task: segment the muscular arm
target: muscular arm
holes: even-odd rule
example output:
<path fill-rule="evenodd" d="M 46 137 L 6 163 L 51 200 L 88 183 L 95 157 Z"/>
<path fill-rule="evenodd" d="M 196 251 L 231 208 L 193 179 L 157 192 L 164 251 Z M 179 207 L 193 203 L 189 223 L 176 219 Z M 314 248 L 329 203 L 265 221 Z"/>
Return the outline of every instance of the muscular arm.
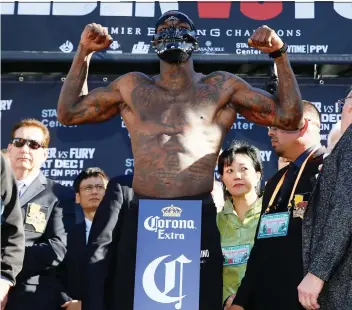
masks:
<path fill-rule="evenodd" d="M 231 98 L 231 102 L 234 106 L 236 110 L 250 121 L 265 126 L 274 126 L 286 130 L 295 130 L 304 126 L 304 122 L 302 117 L 303 113 L 303 106 L 300 91 L 296 79 L 289 62 L 286 54 L 275 59 L 277 67 L 279 82 L 278 93 L 276 97 L 262 90 L 252 87 L 247 83 L 237 77 L 232 78 L 233 86 L 233 93 Z"/>
<path fill-rule="evenodd" d="M 66 78 L 59 97 L 57 112 L 58 119 L 62 124 L 69 125 L 100 122 L 106 121 L 119 113 L 119 107 L 122 100 L 121 95 L 118 89 L 119 80 L 115 81 L 107 87 L 97 88 L 88 93 L 87 79 L 89 63 L 92 53 L 88 53 L 80 46 L 78 49 L 69 72 Z"/>

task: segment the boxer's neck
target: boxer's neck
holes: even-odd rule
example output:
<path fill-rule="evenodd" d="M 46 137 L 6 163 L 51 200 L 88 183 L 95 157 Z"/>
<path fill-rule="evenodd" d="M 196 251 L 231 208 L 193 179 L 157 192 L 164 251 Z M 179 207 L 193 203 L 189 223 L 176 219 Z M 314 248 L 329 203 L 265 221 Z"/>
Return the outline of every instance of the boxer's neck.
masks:
<path fill-rule="evenodd" d="M 192 84 L 192 80 L 195 74 L 196 74 L 194 70 L 193 64 L 193 60 L 190 59 L 185 62 L 178 64 L 170 64 L 161 60 L 160 65 L 160 81 L 162 85 L 168 88 L 175 89 L 179 89 Z"/>

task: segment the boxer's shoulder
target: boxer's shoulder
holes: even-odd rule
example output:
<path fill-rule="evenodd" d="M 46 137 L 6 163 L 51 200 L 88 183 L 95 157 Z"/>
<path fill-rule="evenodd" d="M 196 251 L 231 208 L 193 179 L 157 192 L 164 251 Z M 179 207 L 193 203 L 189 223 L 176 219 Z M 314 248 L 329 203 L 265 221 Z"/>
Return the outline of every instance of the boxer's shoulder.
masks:
<path fill-rule="evenodd" d="M 153 78 L 143 73 L 139 72 L 130 72 L 124 75 L 131 79 L 135 81 L 136 82 L 149 82 L 149 83 L 153 82 Z"/>
<path fill-rule="evenodd" d="M 200 79 L 200 83 L 202 83 L 212 85 L 217 85 L 221 90 L 223 86 L 227 84 L 232 84 L 237 81 L 241 79 L 240 78 L 233 74 L 225 71 L 216 71 L 204 76 Z"/>
<path fill-rule="evenodd" d="M 121 76 L 113 82 L 117 84 L 124 83 L 130 83 L 134 85 L 135 86 L 142 84 L 147 84 L 154 83 L 153 79 L 145 74 L 140 72 L 130 72 Z"/>
<path fill-rule="evenodd" d="M 206 83 L 210 83 L 215 80 L 222 79 L 222 80 L 227 79 L 234 77 L 235 77 L 235 75 L 231 73 L 224 71 L 214 71 L 208 74 L 203 76 L 203 81 Z"/>
<path fill-rule="evenodd" d="M 131 72 L 123 75 L 114 80 L 109 86 L 108 89 L 113 91 L 118 90 L 127 96 L 127 94 L 129 94 L 137 87 L 143 85 L 149 85 L 154 83 L 153 79 L 146 75 L 140 72 Z"/>

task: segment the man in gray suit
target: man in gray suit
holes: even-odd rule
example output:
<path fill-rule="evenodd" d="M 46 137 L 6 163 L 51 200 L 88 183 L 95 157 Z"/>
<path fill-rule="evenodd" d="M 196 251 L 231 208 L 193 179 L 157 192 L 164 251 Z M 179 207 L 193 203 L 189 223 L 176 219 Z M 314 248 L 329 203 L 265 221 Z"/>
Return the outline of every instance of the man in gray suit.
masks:
<path fill-rule="evenodd" d="M 338 310 L 352 310 L 352 304 L 352 184 L 352 87 L 346 97 L 338 101 L 342 109 L 341 129 L 343 135 L 330 154 L 324 161 L 323 167 L 315 190 L 306 212 L 303 227 L 303 256 L 304 270 L 306 275 L 298 287 L 299 299 L 302 305 L 307 309 Z"/>
<path fill-rule="evenodd" d="M 9 292 L 6 310 L 23 310 L 27 309 L 44 310 L 55 310 L 56 304 L 56 268 L 63 260 L 66 253 L 66 232 L 69 227 L 74 225 L 74 201 L 68 189 L 48 179 L 40 172 L 40 168 L 47 158 L 47 148 L 49 144 L 50 136 L 47 127 L 37 120 L 27 119 L 16 124 L 12 131 L 11 141 L 8 147 L 10 162 L 16 178 L 25 232 L 25 253 L 22 271 L 18 275 L 16 284 Z"/>
<path fill-rule="evenodd" d="M 23 224 L 20 206 L 18 198 L 18 194 L 16 182 L 8 160 L 1 154 L 1 204 L 1 249 L 0 268 L 1 272 L 0 285 L 0 297 L 1 309 L 3 309 L 6 303 L 9 290 L 16 282 L 16 277 L 22 268 L 25 246 L 25 242 Z"/>

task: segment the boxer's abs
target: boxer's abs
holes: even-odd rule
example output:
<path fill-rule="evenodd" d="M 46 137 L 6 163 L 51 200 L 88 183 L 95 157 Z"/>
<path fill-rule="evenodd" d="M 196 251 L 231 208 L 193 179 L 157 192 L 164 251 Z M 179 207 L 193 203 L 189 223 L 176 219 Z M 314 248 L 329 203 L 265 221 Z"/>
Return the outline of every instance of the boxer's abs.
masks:
<path fill-rule="evenodd" d="M 179 143 L 176 136 L 169 138 L 168 143 L 159 146 L 151 141 L 145 145 L 134 146 L 134 170 L 133 189 L 140 194 L 148 196 L 164 198 L 177 198 L 175 197 L 198 195 L 207 192 L 211 192 L 213 187 L 214 171 L 217 159 L 216 150 L 210 148 L 207 153 L 205 149 L 197 151 L 191 148 L 200 148 L 196 145 L 186 147 Z"/>

